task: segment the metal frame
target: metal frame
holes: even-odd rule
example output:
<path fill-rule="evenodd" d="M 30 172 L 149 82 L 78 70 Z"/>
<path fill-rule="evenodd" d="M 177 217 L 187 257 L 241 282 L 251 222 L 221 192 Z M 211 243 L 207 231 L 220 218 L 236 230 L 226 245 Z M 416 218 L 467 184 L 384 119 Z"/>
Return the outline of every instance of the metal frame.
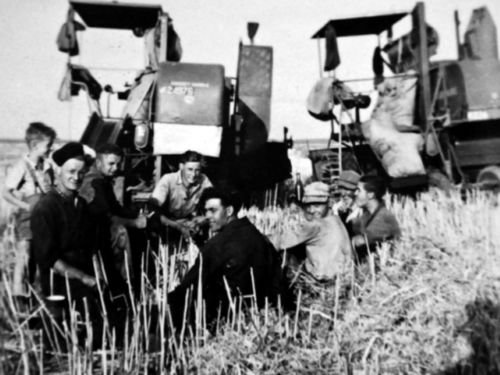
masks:
<path fill-rule="evenodd" d="M 417 62 L 416 67 L 418 79 L 419 99 L 416 104 L 418 113 L 420 130 L 425 139 L 432 136 L 438 149 L 438 153 L 443 166 L 449 165 L 452 161 L 462 178 L 463 174 L 460 170 L 453 155 L 453 150 L 448 150 L 448 155 L 444 152 L 440 138 L 440 125 L 444 121 L 443 117 L 437 118 L 433 117 L 433 109 L 435 105 L 443 84 L 444 84 L 442 77 L 440 77 L 433 93 L 431 92 L 429 51 L 427 43 L 427 30 L 425 10 L 425 6 L 423 2 L 417 2 L 416 6 L 407 14 L 411 16 L 412 28 L 412 32 L 416 33 L 417 41 L 417 45 L 415 49 Z M 374 78 L 364 78 L 342 81 L 345 82 L 358 82 L 372 79 Z M 386 31 L 392 33 L 392 24 L 390 24 L 378 34 L 379 38 L 382 32 Z M 452 179 L 451 168 L 445 168 L 448 177 Z M 312 38 L 322 38 L 318 31 Z M 346 112 L 351 115 L 342 105 L 341 109 L 342 113 Z M 341 138 L 339 138 L 339 144 L 341 149 L 343 143 Z M 353 152 L 356 146 L 351 140 Z M 344 20 L 328 21 L 330 22 L 340 22 Z M 333 132 L 333 120 L 332 122 L 332 134 Z M 342 135 L 342 129 L 338 135 Z M 401 76 L 401 74 L 397 74 L 394 76 Z M 450 144 L 448 148 L 453 148 Z M 343 163 L 340 159 L 339 164 Z M 328 145 L 330 147 L 330 139 Z"/>

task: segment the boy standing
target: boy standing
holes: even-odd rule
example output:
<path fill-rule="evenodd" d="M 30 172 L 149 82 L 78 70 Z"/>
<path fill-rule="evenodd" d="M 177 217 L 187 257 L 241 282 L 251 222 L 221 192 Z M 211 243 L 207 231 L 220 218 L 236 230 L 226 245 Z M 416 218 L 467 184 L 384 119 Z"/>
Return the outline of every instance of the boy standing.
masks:
<path fill-rule="evenodd" d="M 28 147 L 28 154 L 19 159 L 8 171 L 5 182 L 3 197 L 16 208 L 16 224 L 17 250 L 13 280 L 13 295 L 18 296 L 26 295 L 26 290 L 24 282 L 26 267 L 28 267 L 29 282 L 33 282 L 36 268 L 30 253 L 31 232 L 30 227 L 30 220 L 31 210 L 41 194 L 47 193 L 53 184 L 53 171 L 48 159 L 51 148 L 56 137 L 56 132 L 51 127 L 39 122 L 34 122 L 29 124 L 24 137 Z"/>

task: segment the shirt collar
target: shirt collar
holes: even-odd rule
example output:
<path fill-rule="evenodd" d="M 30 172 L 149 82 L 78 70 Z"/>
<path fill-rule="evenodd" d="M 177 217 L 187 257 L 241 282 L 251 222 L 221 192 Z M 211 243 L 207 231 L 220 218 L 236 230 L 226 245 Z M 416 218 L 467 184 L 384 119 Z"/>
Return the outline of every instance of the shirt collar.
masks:
<path fill-rule="evenodd" d="M 79 199 L 77 193 L 71 194 L 66 194 L 64 193 L 56 186 L 54 189 L 57 193 L 63 200 L 64 201 L 70 203 L 74 206 L 76 207 L 78 204 Z"/>
<path fill-rule="evenodd" d="M 180 169 L 177 173 L 176 183 L 179 185 L 183 184 L 182 183 L 182 178 Z"/>
<path fill-rule="evenodd" d="M 181 172 L 180 170 L 175 173 L 177 173 L 176 180 L 176 184 L 181 185 L 182 185 L 187 189 L 193 190 L 193 191 L 198 189 L 202 184 L 204 179 L 204 175 L 202 173 L 200 176 L 198 183 L 197 183 L 193 185 L 189 188 L 184 185 L 182 179 Z"/>

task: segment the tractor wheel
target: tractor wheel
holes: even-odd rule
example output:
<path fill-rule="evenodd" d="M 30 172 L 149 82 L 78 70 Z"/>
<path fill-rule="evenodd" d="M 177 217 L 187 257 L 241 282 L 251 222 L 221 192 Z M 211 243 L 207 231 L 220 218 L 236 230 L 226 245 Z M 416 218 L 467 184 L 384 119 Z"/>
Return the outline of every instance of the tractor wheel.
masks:
<path fill-rule="evenodd" d="M 437 169 L 429 169 L 427 172 L 428 176 L 429 186 L 431 187 L 435 187 L 448 193 L 449 192 L 454 188 L 453 184 L 450 180 L 441 170 Z"/>
<path fill-rule="evenodd" d="M 497 192 L 500 191 L 500 166 L 489 166 L 482 169 L 479 173 L 477 179 L 477 184 L 481 189 L 486 190 L 492 190 Z"/>

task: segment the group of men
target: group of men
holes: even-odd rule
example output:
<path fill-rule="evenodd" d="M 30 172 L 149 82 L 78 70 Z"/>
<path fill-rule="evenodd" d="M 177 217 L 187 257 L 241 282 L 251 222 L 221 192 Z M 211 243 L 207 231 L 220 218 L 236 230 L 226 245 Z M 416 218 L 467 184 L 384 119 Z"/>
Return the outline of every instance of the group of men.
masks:
<path fill-rule="evenodd" d="M 131 294 L 132 257 L 126 229 L 145 230 L 155 219 L 160 225 L 162 235 L 192 238 L 205 224 L 211 236 L 202 243 L 199 257 L 175 289 L 169 293 L 168 298 L 174 326 L 181 326 L 184 320 L 193 318 L 194 297 L 201 295 L 205 302 L 206 321 L 210 323 L 228 311 L 232 297 L 249 298 L 259 306 L 276 301 L 283 288 L 282 254 L 279 250 L 305 245 L 305 259 L 298 267 L 319 282 L 329 281 L 348 267 L 357 253 L 358 262 L 362 257 L 361 247 L 367 249 L 378 242 L 399 237 L 399 227 L 394 217 L 382 203 L 386 185 L 376 177 L 362 177 L 349 170 L 340 176 L 341 204 L 331 207 L 329 186 L 320 182 L 314 182 L 306 186 L 301 204 L 305 218 L 299 227 L 268 239 L 246 218 L 238 218 L 242 200 L 237 192 L 226 192 L 213 187 L 207 176 L 202 173 L 203 156 L 190 150 L 182 156 L 178 171 L 164 175 L 153 189 L 146 213 L 123 207 L 114 193 L 114 181 L 123 158 L 122 150 L 115 145 L 105 145 L 97 149 L 95 161 L 89 168 L 84 146 L 76 142 L 67 143 L 51 154 L 55 174 L 47 172 L 50 168 L 45 166 L 55 134 L 48 126 L 38 123 L 29 127 L 26 138 L 30 152 L 18 168 L 24 171 L 8 177 L 4 197 L 30 215 L 28 228 L 22 238 L 29 243 L 23 253 L 24 266 L 28 257 L 38 270 L 41 290 L 44 296 L 63 295 L 75 301 L 77 310 L 84 311 L 84 300 L 96 318 L 99 313 L 97 287 L 107 292 L 112 306 L 124 312 Z M 30 195 L 38 195 L 37 203 L 30 207 L 26 202 Z"/>

